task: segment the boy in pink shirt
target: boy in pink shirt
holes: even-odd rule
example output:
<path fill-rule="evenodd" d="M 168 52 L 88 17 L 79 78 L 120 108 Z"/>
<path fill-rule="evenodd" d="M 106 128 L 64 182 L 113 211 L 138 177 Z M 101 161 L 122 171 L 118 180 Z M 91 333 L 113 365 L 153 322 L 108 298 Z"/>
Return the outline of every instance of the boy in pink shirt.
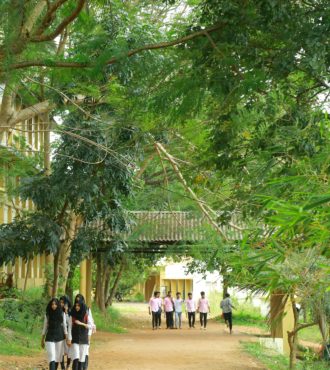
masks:
<path fill-rule="evenodd" d="M 186 312 L 188 315 L 189 327 L 191 328 L 195 328 L 195 313 L 196 309 L 195 307 L 195 303 L 192 297 L 192 293 L 190 291 L 188 294 L 188 299 L 185 301 L 186 305 Z"/>
<path fill-rule="evenodd" d="M 166 320 L 166 328 L 169 329 L 173 329 L 174 321 L 173 323 L 174 304 L 173 299 L 171 295 L 171 291 L 170 290 L 164 300 L 164 308 Z"/>
<path fill-rule="evenodd" d="M 200 319 L 201 329 L 202 329 L 206 330 L 207 320 L 207 314 L 210 313 L 210 306 L 208 301 L 205 297 L 205 292 L 203 291 L 199 294 L 201 294 L 201 298 L 199 299 L 198 304 L 197 310 L 200 314 Z"/>
<path fill-rule="evenodd" d="M 148 306 L 149 311 L 149 315 L 152 314 L 152 326 L 153 330 L 157 329 L 160 327 L 161 307 L 162 303 L 160 297 L 160 292 L 156 291 L 154 293 L 154 297 L 151 298 L 149 302 L 149 308 Z"/>

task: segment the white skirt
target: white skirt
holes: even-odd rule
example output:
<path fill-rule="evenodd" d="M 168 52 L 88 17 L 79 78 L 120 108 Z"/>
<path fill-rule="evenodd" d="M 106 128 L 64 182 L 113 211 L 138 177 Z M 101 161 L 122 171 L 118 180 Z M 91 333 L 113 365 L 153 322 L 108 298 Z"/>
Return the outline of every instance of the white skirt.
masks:
<path fill-rule="evenodd" d="M 69 356 L 73 362 L 75 359 L 79 359 L 79 362 L 85 362 L 86 355 L 89 355 L 89 345 L 85 344 L 81 344 L 73 343 L 72 344 L 69 351 Z"/>
<path fill-rule="evenodd" d="M 64 352 L 64 342 L 66 341 L 62 340 L 64 341 L 54 342 L 45 342 L 45 347 L 47 352 L 48 362 L 52 362 L 53 361 L 57 362 L 61 362 L 63 358 Z"/>

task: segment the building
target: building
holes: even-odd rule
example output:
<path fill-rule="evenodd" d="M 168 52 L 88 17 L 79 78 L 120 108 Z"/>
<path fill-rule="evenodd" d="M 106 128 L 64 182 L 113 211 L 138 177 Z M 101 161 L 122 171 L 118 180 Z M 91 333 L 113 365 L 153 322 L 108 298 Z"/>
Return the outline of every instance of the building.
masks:
<path fill-rule="evenodd" d="M 41 154 L 43 159 L 41 165 L 45 168 L 49 168 L 50 159 L 49 150 L 50 135 L 48 127 L 48 118 L 46 114 L 39 115 L 31 109 L 31 114 L 29 118 L 16 124 L 12 129 L 0 133 L 0 148 L 2 155 L 0 155 L 0 165 L 1 169 L 0 176 L 0 224 L 12 222 L 16 215 L 23 210 L 33 210 L 33 205 L 32 201 L 23 201 L 18 198 L 11 198 L 8 194 L 8 189 L 14 181 L 18 185 L 20 180 L 19 177 L 12 178 L 8 176 L 11 163 L 19 161 L 22 156 L 30 157 Z M 46 255 L 39 255 L 30 260 L 26 261 L 18 257 L 14 264 L 4 265 L 0 267 L 0 281 L 4 279 L 7 274 L 13 273 L 15 286 L 22 289 L 35 286 L 41 286 L 44 282 L 44 267 L 47 261 Z M 0 107 L 1 105 L 1 95 L 0 97 Z"/>

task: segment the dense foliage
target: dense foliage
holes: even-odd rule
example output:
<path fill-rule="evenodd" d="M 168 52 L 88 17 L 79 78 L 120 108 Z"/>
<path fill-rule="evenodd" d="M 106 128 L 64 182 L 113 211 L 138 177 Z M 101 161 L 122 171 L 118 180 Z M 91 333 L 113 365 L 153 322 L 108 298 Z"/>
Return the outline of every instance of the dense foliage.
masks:
<path fill-rule="evenodd" d="M 118 234 L 129 225 L 125 211 L 133 209 L 203 210 L 211 219 L 214 230 L 206 242 L 187 249 L 194 258 L 190 268 L 199 271 L 221 269 L 227 284 L 269 293 L 280 291 L 286 299 L 299 299 L 325 333 L 325 310 L 316 313 L 314 305 L 326 307 L 324 291 L 329 285 L 329 143 L 329 47 L 330 9 L 328 1 L 236 0 L 143 1 L 59 1 L 45 2 L 36 0 L 31 2 L 3 2 L 0 6 L 1 22 L 0 71 L 2 80 L 5 84 L 0 119 L 2 130 L 14 126 L 18 118 L 11 111 L 13 101 L 21 100 L 23 108 L 32 104 L 42 112 L 51 110 L 52 119 L 65 122 L 52 127 L 61 137 L 55 150 L 51 176 L 38 175 L 25 182 L 20 194 L 35 201 L 38 211 L 2 228 L 2 250 L 12 247 L 7 259 L 41 250 L 56 251 L 62 243 L 61 227 L 70 225 L 74 214 L 84 226 L 79 229 L 70 248 L 72 265 L 91 252 L 98 256 L 100 240 L 106 240 L 106 235 L 89 228 L 88 223 L 100 217 L 114 232 L 112 240 L 102 245 L 103 260 L 97 263 L 109 277 L 99 289 L 108 290 L 110 276 L 117 276 L 133 255 Z M 220 234 L 217 225 L 232 227 L 242 235 L 240 239 Z M 15 235 L 25 236 L 26 244 L 15 240 Z M 293 336 L 301 329 L 296 320 Z M 160 144 L 167 152 L 159 152 Z M 53 231 L 45 236 L 45 228 Z"/>

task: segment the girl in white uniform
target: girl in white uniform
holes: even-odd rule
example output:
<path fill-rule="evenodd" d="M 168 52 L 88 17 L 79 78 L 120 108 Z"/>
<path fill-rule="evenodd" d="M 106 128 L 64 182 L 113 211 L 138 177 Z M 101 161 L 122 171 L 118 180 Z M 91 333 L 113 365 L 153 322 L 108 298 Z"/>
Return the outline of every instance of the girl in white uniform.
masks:
<path fill-rule="evenodd" d="M 91 310 L 88 306 L 87 309 L 87 310 L 92 326 L 88 333 L 88 341 L 89 345 L 88 347 L 84 365 L 82 369 L 83 370 L 88 370 L 89 358 L 89 352 L 91 335 L 95 333 L 96 331 L 96 326 L 94 322 Z M 75 299 L 75 303 L 78 302 L 82 302 L 80 303 L 86 304 L 85 299 L 83 295 L 79 293 L 79 294 L 76 295 Z"/>
<path fill-rule="evenodd" d="M 60 297 L 60 304 L 63 311 L 65 315 L 66 319 L 67 328 L 68 330 L 69 319 L 69 315 L 71 308 L 71 303 L 68 297 L 64 295 Z M 61 364 L 61 370 L 69 369 L 71 361 L 69 348 L 65 340 L 64 347 L 64 355 Z M 67 355 L 67 364 L 65 368 L 64 356 Z"/>
<path fill-rule="evenodd" d="M 44 324 L 42 334 L 41 346 L 46 349 L 48 357 L 49 366 L 49 370 L 56 370 L 59 364 L 62 360 L 64 353 L 64 343 L 67 336 L 67 331 L 66 318 L 61 308 L 60 303 L 57 298 L 53 298 L 48 304 L 46 310 L 46 314 L 44 320 Z"/>
<path fill-rule="evenodd" d="M 68 332 L 68 346 L 72 348 L 70 348 L 70 356 L 73 361 L 73 370 L 83 370 L 85 365 L 86 355 L 88 354 L 89 340 L 89 331 L 92 330 L 92 322 L 88 313 L 87 307 L 83 302 L 77 301 L 71 311 L 69 319 Z"/>

